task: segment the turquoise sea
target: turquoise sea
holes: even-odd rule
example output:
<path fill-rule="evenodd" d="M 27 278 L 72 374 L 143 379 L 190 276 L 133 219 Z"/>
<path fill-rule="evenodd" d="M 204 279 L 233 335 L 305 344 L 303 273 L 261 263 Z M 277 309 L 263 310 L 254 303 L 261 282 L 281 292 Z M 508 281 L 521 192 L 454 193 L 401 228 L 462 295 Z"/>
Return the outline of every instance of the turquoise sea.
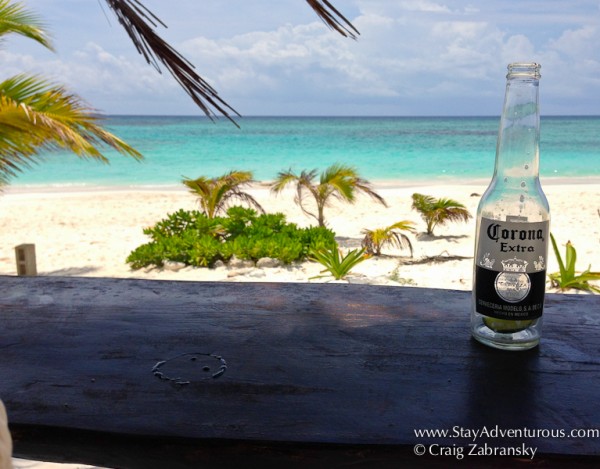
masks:
<path fill-rule="evenodd" d="M 69 153 L 53 153 L 45 155 L 43 162 L 34 166 L 11 181 L 12 186 L 48 185 L 62 187 L 125 186 L 179 186 L 182 177 L 217 176 L 234 169 L 253 171 L 257 180 L 271 180 L 282 170 L 322 169 L 333 163 L 341 162 L 355 166 L 363 177 L 372 180 L 399 180 L 412 182 L 459 181 L 490 178 L 493 171 L 499 117 L 247 117 L 238 119 L 239 129 L 223 118 L 214 123 L 203 117 L 111 116 L 103 122 L 107 128 L 143 153 L 145 161 L 137 162 L 111 151 L 106 152 L 111 161 L 110 165 L 79 159 Z M 540 150 L 542 178 L 600 177 L 600 117 L 542 117 Z"/>

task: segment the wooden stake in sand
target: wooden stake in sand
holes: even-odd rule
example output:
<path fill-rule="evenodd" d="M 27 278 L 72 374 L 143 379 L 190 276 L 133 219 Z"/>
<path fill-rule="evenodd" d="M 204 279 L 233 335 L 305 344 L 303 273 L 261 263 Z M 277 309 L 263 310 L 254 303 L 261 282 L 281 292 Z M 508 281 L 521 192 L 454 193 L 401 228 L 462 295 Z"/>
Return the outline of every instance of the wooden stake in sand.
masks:
<path fill-rule="evenodd" d="M 22 244 L 15 247 L 15 251 L 17 268 L 17 274 L 20 276 L 36 276 L 37 272 L 36 261 L 35 244 Z"/>

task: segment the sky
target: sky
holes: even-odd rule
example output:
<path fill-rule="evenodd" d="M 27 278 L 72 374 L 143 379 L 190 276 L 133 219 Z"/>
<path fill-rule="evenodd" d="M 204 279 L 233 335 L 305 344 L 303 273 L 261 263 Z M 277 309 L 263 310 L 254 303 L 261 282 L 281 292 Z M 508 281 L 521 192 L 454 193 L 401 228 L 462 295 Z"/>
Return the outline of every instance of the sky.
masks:
<path fill-rule="evenodd" d="M 304 0 L 142 0 L 145 5 L 168 25 L 156 31 L 195 65 L 197 72 L 217 90 L 220 97 L 242 115 L 288 115 L 427 116 L 500 115 L 508 62 L 537 62 L 541 64 L 540 101 L 542 115 L 600 115 L 600 0 L 444 0 L 330 0 L 361 32 L 357 40 L 345 38 L 325 26 Z M 66 86 L 104 114 L 171 115 L 202 114 L 164 69 L 160 75 L 138 53 L 104 0 L 21 0 L 42 18 L 53 39 L 54 53 L 25 38 L 10 37 L 0 43 L 0 75 L 2 79 L 18 73 L 36 73 Z"/>

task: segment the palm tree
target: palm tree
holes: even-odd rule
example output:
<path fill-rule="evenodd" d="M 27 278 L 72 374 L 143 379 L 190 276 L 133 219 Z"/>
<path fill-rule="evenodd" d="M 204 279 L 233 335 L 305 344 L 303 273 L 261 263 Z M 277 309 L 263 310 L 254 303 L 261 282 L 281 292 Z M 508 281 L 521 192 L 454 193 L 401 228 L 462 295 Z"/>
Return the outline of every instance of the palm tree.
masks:
<path fill-rule="evenodd" d="M 17 75 L 0 82 L 0 185 L 7 183 L 9 179 L 36 161 L 42 150 L 61 148 L 69 150 L 81 157 L 91 158 L 104 162 L 108 161 L 98 148 L 102 143 L 124 154 L 140 159 L 142 155 L 117 137 L 108 132 L 98 125 L 99 118 L 93 112 L 79 97 L 66 91 L 64 87 L 52 84 L 38 76 Z M 46 47 L 51 49 L 50 41 L 37 18 L 19 3 L 8 0 L 0 0 L 0 39 L 10 33 L 18 34 L 34 40 Z"/>
<path fill-rule="evenodd" d="M 185 91 L 211 120 L 217 111 L 236 125 L 229 112 L 239 116 L 238 112 L 226 103 L 218 94 L 195 70 L 193 65 L 155 32 L 156 27 L 160 25 L 166 27 L 164 23 L 145 7 L 140 0 L 105 0 L 108 5 L 115 13 L 119 21 L 126 31 L 140 54 L 144 57 L 146 61 L 160 72 L 160 62 L 166 68 Z M 306 0 L 309 5 L 324 22 L 328 26 L 345 37 L 355 39 L 360 32 L 327 0 Z"/>
<path fill-rule="evenodd" d="M 261 212 L 265 212 L 260 204 L 249 194 L 242 191 L 242 188 L 249 185 L 254 182 L 252 173 L 248 171 L 232 171 L 224 175 L 214 178 L 210 178 L 202 176 L 196 179 L 184 179 L 183 182 L 190 190 L 194 195 L 198 196 L 200 205 L 203 211 L 209 219 L 213 219 L 218 213 L 226 210 L 230 205 L 231 201 L 236 199 L 251 205 Z"/>
<path fill-rule="evenodd" d="M 436 199 L 431 196 L 415 193 L 412 196 L 413 201 L 412 208 L 418 211 L 425 222 L 427 226 L 426 234 L 433 235 L 433 229 L 438 225 L 443 225 L 448 222 L 463 221 L 468 221 L 472 216 L 463 204 L 451 199 L 445 198 Z"/>
<path fill-rule="evenodd" d="M 298 175 L 291 170 L 280 172 L 271 187 L 272 192 L 279 193 L 289 184 L 296 184 L 296 194 L 295 201 L 306 215 L 315 218 L 321 227 L 325 226 L 324 209 L 331 204 L 332 198 L 354 204 L 357 192 L 363 192 L 387 207 L 385 200 L 375 192 L 368 181 L 360 178 L 356 170 L 348 165 L 334 164 L 321 172 L 318 183 L 316 182 L 317 170 L 303 171 Z M 306 199 L 308 195 L 312 196 L 316 205 L 317 213 L 313 213 L 306 208 Z"/>
<path fill-rule="evenodd" d="M 407 221 L 400 221 L 387 227 L 371 230 L 363 228 L 362 232 L 365 236 L 362 242 L 362 246 L 368 255 L 380 256 L 382 248 L 387 245 L 400 249 L 409 248 L 412 258 L 413 254 L 413 248 L 410 239 L 401 231 L 408 231 L 414 234 L 413 222 Z"/>

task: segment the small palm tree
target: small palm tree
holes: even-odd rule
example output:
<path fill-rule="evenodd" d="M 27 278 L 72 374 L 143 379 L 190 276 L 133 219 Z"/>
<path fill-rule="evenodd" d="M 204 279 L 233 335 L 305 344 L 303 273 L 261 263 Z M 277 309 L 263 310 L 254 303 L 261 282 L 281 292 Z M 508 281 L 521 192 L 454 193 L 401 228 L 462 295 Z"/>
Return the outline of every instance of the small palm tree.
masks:
<path fill-rule="evenodd" d="M 472 216 L 464 205 L 452 199 L 444 198 L 435 199 L 434 197 L 417 193 L 412 194 L 413 201 L 412 208 L 418 211 L 425 222 L 427 226 L 427 234 L 432 235 L 434 228 L 438 225 L 443 225 L 448 222 L 463 221 L 468 221 Z"/>
<path fill-rule="evenodd" d="M 364 249 L 359 250 L 357 249 L 352 250 L 343 255 L 338 246 L 331 248 L 323 248 L 319 250 L 312 250 L 309 255 L 309 260 L 322 264 L 325 268 L 321 273 L 329 272 L 336 280 L 342 280 L 346 278 L 354 267 L 368 258 L 369 256 L 366 254 Z M 321 278 L 325 275 L 320 275 L 309 279 Z"/>
<path fill-rule="evenodd" d="M 413 257 L 413 248 L 410 239 L 401 231 L 415 232 L 412 221 L 401 221 L 384 228 L 380 228 L 372 230 L 367 229 L 363 229 L 362 232 L 365 236 L 362 242 L 362 246 L 368 255 L 380 256 L 382 248 L 387 245 L 401 249 L 408 248 Z"/>
<path fill-rule="evenodd" d="M 210 178 L 203 176 L 196 179 L 184 179 L 183 182 L 190 190 L 190 192 L 198 196 L 200 205 L 203 211 L 209 219 L 213 219 L 218 213 L 226 210 L 234 199 L 246 203 L 254 207 L 259 211 L 265 213 L 260 204 L 249 194 L 242 191 L 242 188 L 249 185 L 254 182 L 252 172 L 246 171 L 232 171 L 224 175 L 214 178 Z"/>
<path fill-rule="evenodd" d="M 92 109 L 87 107 L 79 97 L 66 91 L 63 87 L 55 85 L 37 76 L 18 75 L 0 82 L 0 184 L 6 184 L 8 179 L 34 162 L 42 150 L 60 148 L 69 150 L 81 157 L 87 157 L 106 162 L 107 158 L 99 151 L 98 146 L 104 144 L 122 153 L 139 159 L 142 155 L 127 144 L 98 125 L 98 118 Z M 52 49 L 50 42 L 37 17 L 25 9 L 21 3 L 7 0 L 0 0 L 0 39 L 11 32 L 34 40 L 47 48 Z"/>
<path fill-rule="evenodd" d="M 325 226 L 324 209 L 335 199 L 350 203 L 355 202 L 357 192 L 363 192 L 387 207 L 385 200 L 374 191 L 367 180 L 360 178 L 356 170 L 352 167 L 339 164 L 335 164 L 322 171 L 317 184 L 317 170 L 303 171 L 298 175 L 291 170 L 280 172 L 271 187 L 272 192 L 279 193 L 289 184 L 296 184 L 296 190 L 295 201 L 306 215 L 313 217 L 321 227 Z M 312 197 L 316 206 L 316 213 L 309 211 L 306 207 L 308 195 Z"/>

